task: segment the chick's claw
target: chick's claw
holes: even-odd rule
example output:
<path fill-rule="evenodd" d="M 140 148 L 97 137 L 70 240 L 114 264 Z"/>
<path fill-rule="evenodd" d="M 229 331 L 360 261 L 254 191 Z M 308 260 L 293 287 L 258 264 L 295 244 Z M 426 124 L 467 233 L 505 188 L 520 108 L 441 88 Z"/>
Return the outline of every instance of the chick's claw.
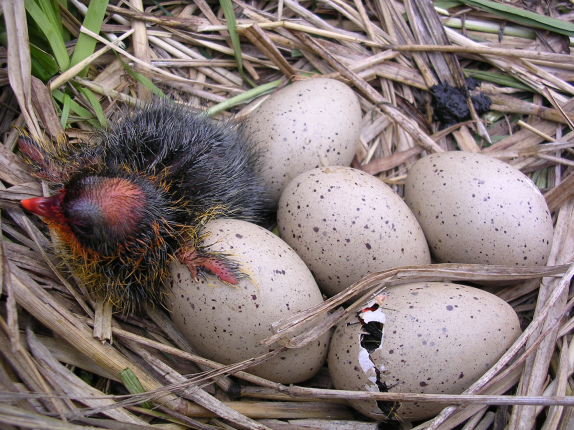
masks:
<path fill-rule="evenodd" d="M 199 282 L 199 273 L 203 270 L 213 274 L 223 281 L 229 284 L 236 285 L 239 281 L 237 264 L 222 256 L 207 253 L 203 253 L 192 247 L 182 247 L 177 253 L 177 257 L 179 261 L 187 266 L 193 278 Z"/>

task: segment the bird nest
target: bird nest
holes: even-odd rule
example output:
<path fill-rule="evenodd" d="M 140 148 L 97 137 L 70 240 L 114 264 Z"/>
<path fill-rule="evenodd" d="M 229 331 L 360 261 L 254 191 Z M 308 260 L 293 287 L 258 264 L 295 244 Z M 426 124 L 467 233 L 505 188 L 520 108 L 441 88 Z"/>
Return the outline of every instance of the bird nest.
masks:
<path fill-rule="evenodd" d="M 372 429 L 386 427 L 356 413 L 346 403 L 347 399 L 368 398 L 387 401 L 442 402 L 446 409 L 428 422 L 397 423 L 403 427 L 442 429 L 458 428 L 567 429 L 574 423 L 571 397 L 573 362 L 570 278 L 574 248 L 573 99 L 574 62 L 570 50 L 574 35 L 572 4 L 566 1 L 505 3 L 482 0 L 435 1 L 345 1 L 341 0 L 258 2 L 229 1 L 111 2 L 100 1 L 59 3 L 40 0 L 22 2 L 2 1 L 6 49 L 0 48 L 1 117 L 0 176 L 2 183 L 2 294 L 0 342 L 0 420 L 4 428 L 171 428 Z M 407 280 L 510 280 L 513 287 L 488 287 L 517 311 L 525 333 L 485 375 L 461 395 L 433 396 L 414 393 L 334 391 L 326 369 L 304 384 L 285 386 L 244 372 L 267 356 L 225 366 L 196 355 L 161 307 L 152 308 L 144 315 L 114 315 L 97 303 L 76 279 L 67 278 L 50 247 L 51 239 L 39 222 L 19 209 L 18 201 L 46 191 L 19 156 L 16 143 L 21 131 L 57 140 L 65 134 L 71 141 L 98 127 L 121 106 L 163 93 L 219 119 L 247 117 L 269 94 L 294 81 L 308 79 L 317 74 L 343 81 L 355 90 L 362 109 L 361 140 L 352 166 L 379 178 L 402 196 L 409 169 L 420 156 L 442 151 L 478 152 L 503 160 L 529 176 L 544 194 L 556 225 L 548 267 L 522 269 L 479 265 L 405 267 L 372 274 L 318 307 L 274 324 L 276 342 L 294 348 L 329 328 L 347 310 L 341 306 L 377 285 Z M 479 81 L 481 96 L 490 100 L 487 106 L 466 104 L 466 93 L 452 93 L 471 78 Z M 459 96 L 469 109 L 463 114 L 447 110 L 447 102 Z M 300 322 L 319 321 L 304 335 L 293 336 Z M 329 311 L 331 319 L 317 318 Z"/>

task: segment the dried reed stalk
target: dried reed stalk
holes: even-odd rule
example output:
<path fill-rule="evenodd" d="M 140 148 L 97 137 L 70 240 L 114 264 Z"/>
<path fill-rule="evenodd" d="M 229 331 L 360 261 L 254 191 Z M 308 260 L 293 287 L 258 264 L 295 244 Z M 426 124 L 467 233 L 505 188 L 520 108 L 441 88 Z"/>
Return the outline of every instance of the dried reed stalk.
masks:
<path fill-rule="evenodd" d="M 5 145 L 0 145 L 1 287 L 7 298 L 0 322 L 0 386 L 12 397 L 0 397 L 0 422 L 10 426 L 71 429 L 104 426 L 128 429 L 147 424 L 153 416 L 163 428 L 187 425 L 208 429 L 230 425 L 240 428 L 373 428 L 372 424 L 353 417 L 341 401 L 352 398 L 443 402 L 450 407 L 419 427 L 449 429 L 466 422 L 465 430 L 492 422 L 493 416 L 483 405 L 513 406 L 509 428 L 534 428 L 538 414 L 544 429 L 566 429 L 574 422 L 571 394 L 574 385 L 571 369 L 573 316 L 569 285 L 573 270 L 574 124 L 574 69 L 567 37 L 513 24 L 500 26 L 501 19 L 475 5 L 448 8 L 448 18 L 439 18 L 431 3 L 412 0 L 402 2 L 325 0 L 317 3 L 291 1 L 254 3 L 234 2 L 242 56 L 235 55 L 231 31 L 217 2 L 159 2 L 149 6 L 140 0 L 107 5 L 107 16 L 99 34 L 75 15 L 62 6 L 58 9 L 62 27 L 74 42 L 63 47 L 75 52 L 80 34 L 96 38 L 98 47 L 72 67 L 58 66 L 43 82 L 32 76 L 24 3 L 2 0 L 9 50 L 0 47 L 0 125 Z M 277 334 L 266 341 L 283 345 L 264 356 L 226 366 L 195 355 L 164 313 L 152 309 L 145 318 L 129 317 L 121 325 L 109 315 L 113 344 L 93 339 L 94 303 L 88 293 L 63 276 L 50 251 L 50 242 L 20 210 L 17 201 L 46 192 L 15 152 L 19 132 L 9 127 L 26 127 L 31 135 L 55 140 L 64 133 L 71 139 L 85 138 L 97 110 L 81 91 L 90 90 L 106 115 L 120 103 L 135 104 L 159 88 L 177 100 L 221 118 L 245 118 L 273 89 L 317 73 L 346 82 L 356 90 L 364 113 L 360 148 L 353 166 L 379 177 L 400 193 L 411 165 L 426 153 L 457 150 L 479 152 L 504 160 L 532 177 L 542 190 L 556 221 L 551 267 L 522 269 L 491 266 L 436 265 L 374 273 L 321 305 L 274 324 Z M 494 367 L 461 396 L 438 396 L 409 393 L 373 393 L 284 386 L 244 372 L 283 348 L 301 346 L 328 329 L 359 304 L 343 309 L 341 303 L 389 284 L 433 280 L 471 281 L 480 279 L 523 279 L 517 286 L 492 291 L 512 304 L 522 318 L 532 319 L 519 339 Z M 433 119 L 429 87 L 440 81 L 458 84 L 472 74 L 488 80 L 481 88 L 493 101 L 489 113 L 441 130 Z M 127 366 L 134 372 L 147 393 L 121 398 L 107 395 Z M 555 9 L 545 11 L 546 3 L 533 5 L 539 14 L 562 19 L 566 29 L 572 19 L 560 1 Z M 227 391 L 236 384 L 227 375 L 243 380 L 242 400 L 231 402 L 211 382 L 216 381 Z M 88 370 L 98 383 L 89 386 L 65 366 Z M 202 365 L 200 372 L 186 377 L 177 361 Z M 132 406 L 151 398 L 160 411 Z M 295 327 L 312 322 L 310 331 L 294 336 Z M 188 417 L 222 417 L 203 423 Z M 266 402 L 245 401 L 249 396 L 265 398 Z M 105 414 L 106 420 L 90 418 L 95 412 Z M 257 82 L 253 89 L 244 81 L 245 76 Z M 517 396 L 501 395 L 512 388 Z"/>

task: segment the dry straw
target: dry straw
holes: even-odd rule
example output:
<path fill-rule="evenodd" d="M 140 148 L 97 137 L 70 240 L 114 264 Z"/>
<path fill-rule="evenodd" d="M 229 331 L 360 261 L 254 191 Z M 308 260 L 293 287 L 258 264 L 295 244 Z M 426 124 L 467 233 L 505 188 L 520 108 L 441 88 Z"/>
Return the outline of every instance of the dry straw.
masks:
<path fill-rule="evenodd" d="M 574 247 L 573 101 L 572 10 L 571 2 L 491 2 L 484 0 L 432 3 L 421 0 L 388 1 L 328 0 L 313 2 L 174 1 L 142 2 L 70 2 L 67 6 L 44 0 L 2 0 L 2 12 L 9 49 L 0 48 L 0 127 L 4 137 L 0 150 L 2 229 L 0 276 L 3 299 L 0 316 L 0 427 L 71 429 L 84 428 L 200 428 L 294 429 L 298 428 L 375 429 L 378 425 L 357 416 L 344 401 L 361 398 L 394 401 L 442 402 L 446 407 L 440 414 L 417 428 L 438 429 L 464 428 L 565 429 L 574 427 L 572 396 L 574 360 L 571 282 Z M 244 118 L 272 91 L 291 82 L 319 74 L 344 81 L 356 91 L 364 113 L 360 144 L 353 166 L 376 176 L 400 193 L 411 164 L 427 153 L 458 150 L 483 153 L 505 161 L 529 175 L 544 193 L 556 224 L 549 267 L 515 268 L 496 266 L 438 265 L 399 268 L 370 275 L 321 305 L 273 324 L 276 335 L 266 341 L 276 349 L 265 356 L 226 366 L 197 355 L 162 309 L 152 309 L 143 317 L 117 317 L 98 306 L 85 290 L 60 272 L 60 264 L 50 252 L 50 240 L 17 205 L 20 199 L 41 194 L 43 187 L 33 178 L 15 150 L 19 129 L 25 127 L 31 135 L 56 140 L 65 132 L 72 141 L 100 123 L 122 103 L 131 104 L 161 92 L 219 118 Z M 342 308 L 344 303 L 386 285 L 416 281 L 447 280 L 465 281 L 501 279 L 517 281 L 515 287 L 492 290 L 515 308 L 524 323 L 524 333 L 492 369 L 462 395 L 350 392 L 330 389 L 329 382 L 317 377 L 312 386 L 284 386 L 244 372 L 286 348 L 300 347 L 325 332 L 356 307 Z M 440 81 L 458 85 L 471 75 L 479 79 L 493 103 L 487 115 L 479 116 L 472 108 L 469 120 L 441 130 L 431 116 L 429 87 Z M 298 325 L 311 322 L 312 328 L 301 334 Z"/>

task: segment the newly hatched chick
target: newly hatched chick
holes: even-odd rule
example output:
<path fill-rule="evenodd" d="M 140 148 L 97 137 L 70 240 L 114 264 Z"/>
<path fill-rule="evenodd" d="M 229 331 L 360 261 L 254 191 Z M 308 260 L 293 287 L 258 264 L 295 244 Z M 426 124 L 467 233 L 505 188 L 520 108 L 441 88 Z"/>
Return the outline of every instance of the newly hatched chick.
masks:
<path fill-rule="evenodd" d="M 236 284 L 242 272 L 233 260 L 223 255 L 212 255 L 203 251 L 199 228 L 209 220 L 221 217 L 230 217 L 256 222 L 264 216 L 269 206 L 264 185 L 257 173 L 257 154 L 238 129 L 227 123 L 217 124 L 206 117 L 170 102 L 153 102 L 136 108 L 105 130 L 95 131 L 92 142 L 73 145 L 66 142 L 54 148 L 27 137 L 22 137 L 19 143 L 21 151 L 34 167 L 37 177 L 55 184 L 58 190 L 54 196 L 28 199 L 21 202 L 24 208 L 43 217 L 57 237 L 62 256 L 75 273 L 94 293 L 124 312 L 139 311 L 145 303 L 158 303 L 169 278 L 168 264 L 174 258 L 187 265 L 194 276 L 211 273 L 232 284 Z"/>

